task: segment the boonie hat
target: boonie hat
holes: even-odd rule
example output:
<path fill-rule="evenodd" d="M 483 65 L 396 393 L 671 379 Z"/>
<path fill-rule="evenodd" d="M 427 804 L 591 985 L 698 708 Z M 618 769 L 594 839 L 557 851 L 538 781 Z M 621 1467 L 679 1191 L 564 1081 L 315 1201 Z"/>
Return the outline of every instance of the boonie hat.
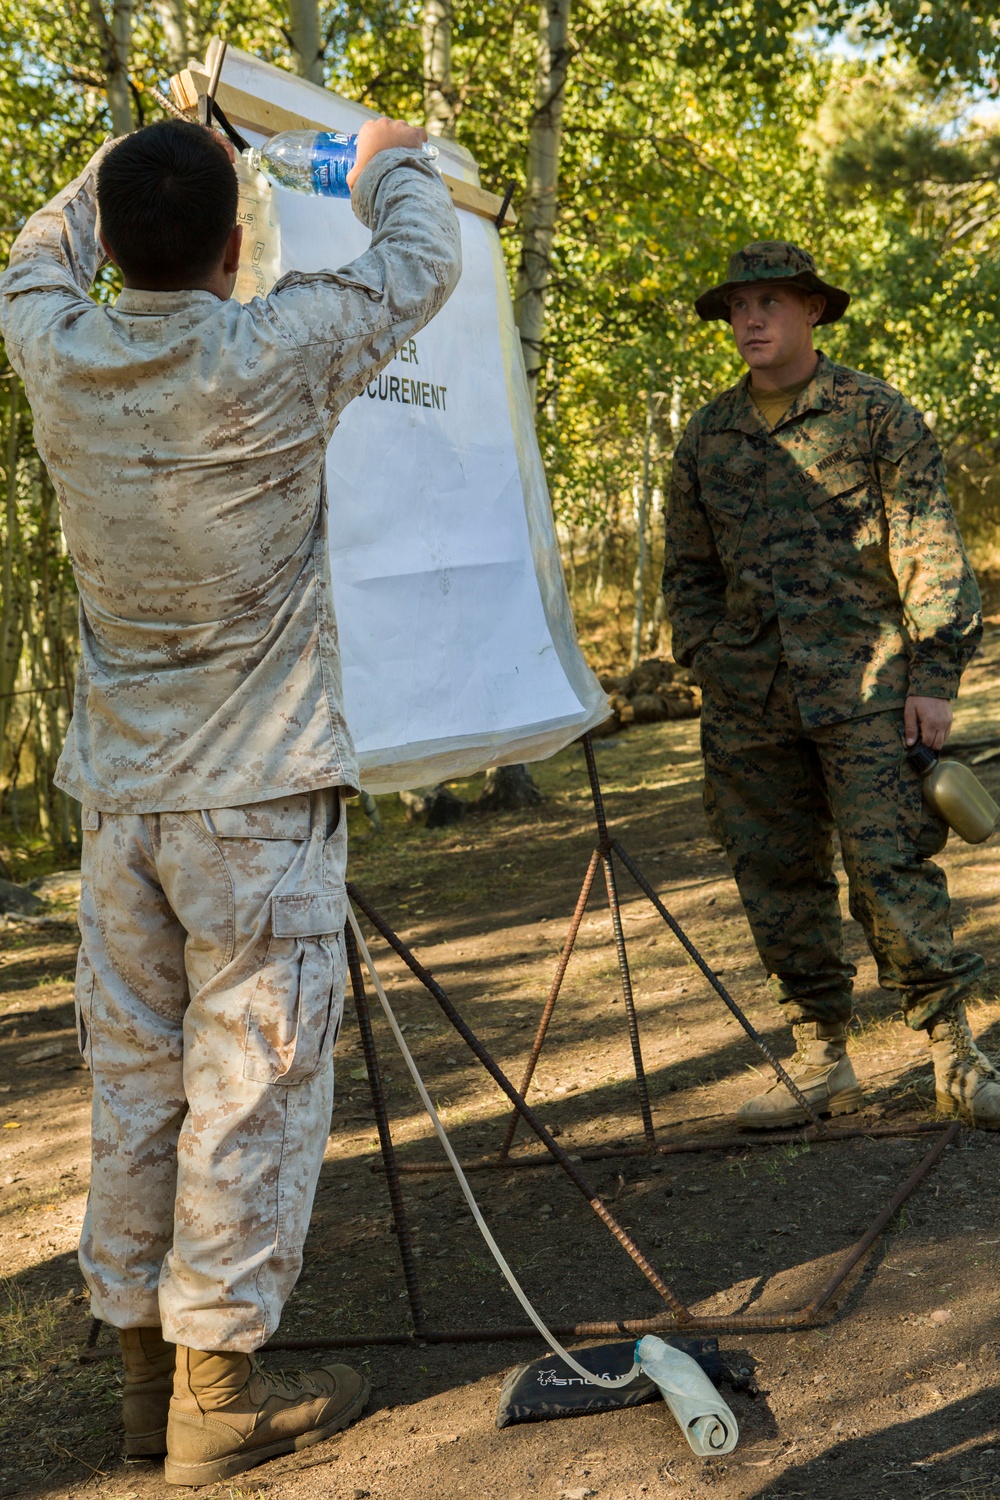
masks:
<path fill-rule="evenodd" d="M 818 274 L 813 256 L 793 243 L 779 241 L 765 241 L 750 243 L 732 256 L 729 263 L 727 281 L 703 293 L 695 302 L 695 309 L 703 320 L 731 320 L 727 297 L 740 286 L 767 281 L 790 282 L 810 292 L 822 293 L 826 299 L 826 305 L 818 321 L 821 325 L 835 322 L 842 317 L 851 300 L 850 293 L 826 283 Z"/>

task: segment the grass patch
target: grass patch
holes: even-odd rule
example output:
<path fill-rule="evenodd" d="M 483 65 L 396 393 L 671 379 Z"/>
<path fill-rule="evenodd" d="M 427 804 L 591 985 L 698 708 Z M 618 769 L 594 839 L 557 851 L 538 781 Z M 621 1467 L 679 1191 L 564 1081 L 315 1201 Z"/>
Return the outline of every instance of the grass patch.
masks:
<path fill-rule="evenodd" d="M 59 1335 L 61 1320 L 61 1308 L 58 1302 L 46 1300 L 36 1301 L 28 1297 L 22 1288 L 7 1279 L 0 1279 L 0 1397 L 5 1396 L 15 1384 L 39 1379 L 48 1369 L 53 1358 L 59 1354 Z"/>

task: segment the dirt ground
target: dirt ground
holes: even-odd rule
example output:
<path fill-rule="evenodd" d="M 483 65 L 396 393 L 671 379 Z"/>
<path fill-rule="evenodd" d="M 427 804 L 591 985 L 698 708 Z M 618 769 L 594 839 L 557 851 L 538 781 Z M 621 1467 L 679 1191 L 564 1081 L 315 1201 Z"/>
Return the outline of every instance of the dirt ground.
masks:
<path fill-rule="evenodd" d="M 476 1500 L 650 1500 L 875 1497 L 879 1500 L 1000 1500 L 1000 1236 L 996 1191 L 1000 1137 L 963 1132 L 843 1290 L 824 1326 L 800 1332 L 721 1334 L 720 1346 L 758 1389 L 725 1392 L 742 1427 L 738 1449 L 726 1459 L 696 1460 L 662 1403 L 623 1412 L 496 1430 L 497 1397 L 507 1371 L 544 1351 L 540 1342 L 360 1349 L 352 1354 L 374 1383 L 369 1413 L 343 1436 L 201 1492 L 225 1498 Z M 150 1500 L 169 1494 L 158 1466 L 123 1464 L 119 1420 L 120 1373 L 109 1330 L 98 1345 L 108 1359 L 78 1363 L 90 1318 L 74 1252 L 86 1195 L 89 1077 L 76 1054 L 72 1010 L 74 930 L 10 922 L 0 936 L 0 1425 L 0 1496 Z M 394 799 L 384 799 L 381 838 L 352 810 L 352 878 L 413 946 L 499 1061 L 519 1079 L 593 841 L 593 820 L 582 752 L 574 746 L 536 770 L 547 800 L 535 814 L 470 820 L 437 832 L 404 823 Z M 926 1136 L 651 1157 L 612 1156 L 580 1166 L 659 1270 L 696 1312 L 781 1310 L 806 1302 L 929 1147 Z M 697 723 L 642 727 L 597 749 L 611 823 L 762 1033 L 787 1057 L 789 1039 L 768 999 L 734 886 L 701 816 Z M 338 1098 L 302 1274 L 278 1338 L 405 1331 L 406 1305 L 356 1027 L 346 1023 L 338 1049 Z M 622 875 L 624 910 L 656 1127 L 663 1142 L 725 1131 L 740 1100 L 760 1083 L 762 1060 L 653 912 Z M 472 1176 L 482 1210 L 542 1314 L 553 1322 L 656 1315 L 663 1304 L 558 1168 L 512 1168 Z M 544 1120 L 574 1154 L 640 1139 L 629 1048 L 606 906 L 596 890 L 532 1092 Z M 403 1178 L 431 1326 L 452 1328 L 523 1323 L 451 1176 L 420 1173 Z M 436 1010 L 380 942 L 372 950 L 445 1124 L 465 1160 L 496 1150 L 507 1118 L 504 1100 Z M 865 1123 L 932 1120 L 934 1086 L 922 1037 L 904 1029 L 876 979 L 859 930 L 848 918 L 848 949 L 859 966 L 856 1064 L 868 1097 Z M 1000 842 L 974 848 L 952 840 L 945 853 L 959 939 L 986 954 L 991 978 L 971 1017 L 978 1036 L 1000 1051 Z M 440 1160 L 439 1150 L 384 1023 L 376 1025 L 400 1161 Z M 994 629 L 963 690 L 955 739 L 1000 737 L 1000 631 Z M 979 769 L 1000 800 L 1000 760 Z M 535 1151 L 522 1125 L 513 1157 Z"/>

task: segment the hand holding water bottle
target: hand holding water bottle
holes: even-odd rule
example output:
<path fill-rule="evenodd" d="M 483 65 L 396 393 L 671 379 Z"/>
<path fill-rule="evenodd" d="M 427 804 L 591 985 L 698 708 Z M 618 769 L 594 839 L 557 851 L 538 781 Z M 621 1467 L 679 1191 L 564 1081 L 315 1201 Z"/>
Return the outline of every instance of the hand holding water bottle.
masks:
<path fill-rule="evenodd" d="M 380 151 L 397 148 L 418 148 L 428 141 L 428 132 L 422 127 L 412 126 L 401 120 L 392 120 L 387 117 L 381 117 L 376 120 L 367 121 L 358 133 L 356 139 L 356 164 L 346 178 L 348 187 L 353 190 L 354 183 L 369 161 Z"/>
<path fill-rule="evenodd" d="M 272 137 L 261 147 L 250 147 L 244 153 L 244 161 L 252 171 L 261 170 L 275 184 L 296 191 L 324 196 L 349 197 L 355 182 L 369 161 L 381 151 L 395 148 L 420 149 L 429 160 L 437 159 L 437 148 L 428 143 L 427 133 L 423 128 L 383 117 L 366 122 L 354 137 L 333 131 L 286 131 Z"/>

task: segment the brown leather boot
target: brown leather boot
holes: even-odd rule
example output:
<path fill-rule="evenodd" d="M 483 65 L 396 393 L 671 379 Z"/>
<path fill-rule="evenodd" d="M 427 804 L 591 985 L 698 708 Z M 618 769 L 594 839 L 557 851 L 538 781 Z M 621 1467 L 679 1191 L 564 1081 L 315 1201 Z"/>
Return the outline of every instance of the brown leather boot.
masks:
<path fill-rule="evenodd" d="M 159 1326 L 118 1330 L 124 1370 L 123 1417 L 125 1432 L 125 1455 L 127 1459 L 162 1457 L 167 1452 L 166 1433 L 168 1411 L 174 1380 L 175 1346 L 164 1341 Z"/>
<path fill-rule="evenodd" d="M 928 1029 L 934 1065 L 937 1107 L 945 1114 L 958 1116 L 976 1128 L 1000 1130 L 1000 1074 L 975 1044 L 968 1022 L 964 1003 L 958 1002 L 938 1016 Z"/>
<path fill-rule="evenodd" d="M 786 1065 L 786 1070 L 817 1115 L 838 1115 L 857 1111 L 864 1101 L 848 1054 L 846 1022 L 801 1022 L 793 1026 L 797 1047 L 795 1055 Z M 745 1102 L 738 1111 L 737 1124 L 743 1129 L 770 1129 L 808 1122 L 808 1116 L 778 1080 L 769 1089 Z"/>
<path fill-rule="evenodd" d="M 201 1352 L 178 1345 L 173 1399 L 169 1411 L 164 1479 L 170 1484 L 198 1486 L 229 1478 L 271 1458 L 322 1441 L 349 1425 L 362 1411 L 370 1393 L 369 1381 L 348 1366 L 332 1364 L 298 1372 L 263 1373 L 248 1354 L 227 1352 Z"/>

